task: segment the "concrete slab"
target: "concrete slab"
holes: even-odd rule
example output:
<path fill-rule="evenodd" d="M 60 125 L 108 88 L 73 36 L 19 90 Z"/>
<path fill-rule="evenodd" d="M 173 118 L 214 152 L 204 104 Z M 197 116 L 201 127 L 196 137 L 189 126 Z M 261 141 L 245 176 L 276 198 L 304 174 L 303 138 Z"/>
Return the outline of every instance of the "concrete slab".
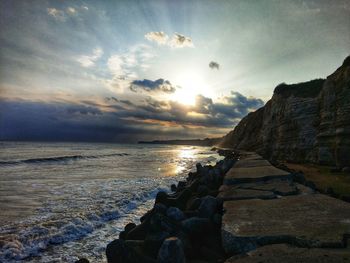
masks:
<path fill-rule="evenodd" d="M 267 160 L 261 159 L 244 159 L 236 162 L 233 167 L 240 168 L 245 167 L 249 167 L 266 166 L 271 166 L 271 165 Z"/>
<path fill-rule="evenodd" d="M 256 199 L 236 201 L 228 201 L 224 202 L 224 208 L 226 212 L 223 217 L 222 224 L 222 239 L 224 248 L 228 254 L 236 254 L 252 250 L 260 246 L 269 244 L 284 243 L 296 244 L 300 246 L 317 247 L 340 247 L 344 246 L 344 235 L 350 232 L 350 204 L 340 200 L 319 194 L 314 194 L 310 195 L 298 195 L 269 200 L 262 200 Z"/>
<path fill-rule="evenodd" d="M 251 189 L 263 191 L 268 191 L 272 192 L 277 195 L 285 196 L 290 195 L 294 195 L 299 193 L 299 190 L 296 185 L 292 182 L 288 180 L 270 180 L 265 182 L 249 183 L 240 185 L 240 188 L 247 189 Z"/>
<path fill-rule="evenodd" d="M 236 256 L 229 259 L 224 262 L 227 263 L 256 263 L 260 262 L 279 263 L 296 263 L 294 262 L 303 263 L 335 263 L 350 262 L 350 249 L 327 249 L 311 248 L 313 249 L 294 247 L 289 245 L 283 244 L 279 244 L 277 245 L 272 245 L 261 247 L 242 256 Z"/>
<path fill-rule="evenodd" d="M 240 151 L 240 155 L 241 159 L 252 160 L 264 160 L 263 157 L 258 154 L 254 152 L 244 152 Z"/>
<path fill-rule="evenodd" d="M 225 176 L 224 180 L 224 184 L 228 185 L 233 184 L 239 183 L 254 182 L 267 180 L 271 179 L 286 178 L 291 177 L 290 173 L 287 172 L 279 169 L 273 166 L 261 166 L 257 167 L 253 167 L 239 168 L 234 167 L 229 170 Z"/>
<path fill-rule="evenodd" d="M 269 199 L 276 198 L 276 196 L 273 192 L 265 191 L 250 189 L 243 189 L 237 188 L 234 186 L 230 186 L 222 185 L 219 190 L 219 193 L 217 197 L 222 199 L 224 201 L 237 200 L 256 199 L 254 198 L 263 199 Z"/>

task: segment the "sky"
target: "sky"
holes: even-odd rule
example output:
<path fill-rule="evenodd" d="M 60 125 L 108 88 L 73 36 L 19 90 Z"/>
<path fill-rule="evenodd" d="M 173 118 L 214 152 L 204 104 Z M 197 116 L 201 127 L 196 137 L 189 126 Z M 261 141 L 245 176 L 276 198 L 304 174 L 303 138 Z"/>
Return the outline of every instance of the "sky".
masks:
<path fill-rule="evenodd" d="M 162 1 L 158 0 L 74 1 L 21 1 L 1 0 L 0 8 L 0 140 L 81 141 L 136 142 L 140 140 L 219 137 L 232 130 L 239 121 L 250 112 L 262 107 L 272 96 L 274 88 L 280 83 L 296 83 L 330 75 L 350 53 L 350 2 L 346 0 L 244 0 L 216 1 L 210 0 Z"/>

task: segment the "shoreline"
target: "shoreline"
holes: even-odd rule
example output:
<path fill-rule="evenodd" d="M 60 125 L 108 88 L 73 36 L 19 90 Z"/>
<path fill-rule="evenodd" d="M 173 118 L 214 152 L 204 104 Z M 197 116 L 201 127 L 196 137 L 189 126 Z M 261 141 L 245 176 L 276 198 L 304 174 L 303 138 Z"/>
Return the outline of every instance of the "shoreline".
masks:
<path fill-rule="evenodd" d="M 159 191 L 155 199 L 153 208 L 140 218 L 140 224 L 128 223 L 118 237 L 108 244 L 106 249 L 107 263 L 123 262 L 127 263 L 184 262 L 235 262 L 257 262 L 261 259 L 279 262 L 287 256 L 287 262 L 294 262 L 296 257 L 308 262 L 316 262 L 320 254 L 328 254 L 336 260 L 350 258 L 350 252 L 344 249 L 348 245 L 349 233 L 343 232 L 349 222 L 345 219 L 350 215 L 350 204 L 318 192 L 315 188 L 313 182 L 306 180 L 303 173 L 292 170 L 282 164 L 272 164 L 255 153 L 241 152 L 225 149 L 214 149 L 221 155 L 226 157 L 213 166 L 196 164 L 197 171 L 189 173 L 186 181 L 179 181 L 177 185 L 171 185 L 171 194 Z M 88 259 L 82 258 L 75 263 L 88 263 Z M 310 221 L 305 221 L 311 214 L 314 218 Z M 315 227 L 313 221 L 317 222 Z"/>
<path fill-rule="evenodd" d="M 182 262 L 201 261 L 209 259 L 213 262 L 223 262 L 227 256 L 221 244 L 221 223 L 223 212 L 222 203 L 217 197 L 225 175 L 238 159 L 238 155 L 231 150 L 218 150 L 218 154 L 224 156 L 223 160 L 218 161 L 214 166 L 210 165 L 203 166 L 198 162 L 196 166 L 196 172 L 189 172 L 186 181 L 179 181 L 177 185 L 171 185 L 171 195 L 164 192 L 158 192 L 154 202 L 154 207 L 140 218 L 140 224 L 128 223 L 123 231 L 119 233 L 119 238 L 114 240 L 107 245 L 106 254 L 108 263 L 119 262 L 167 262 Z M 75 262 L 82 263 L 90 262 L 83 258 Z"/>

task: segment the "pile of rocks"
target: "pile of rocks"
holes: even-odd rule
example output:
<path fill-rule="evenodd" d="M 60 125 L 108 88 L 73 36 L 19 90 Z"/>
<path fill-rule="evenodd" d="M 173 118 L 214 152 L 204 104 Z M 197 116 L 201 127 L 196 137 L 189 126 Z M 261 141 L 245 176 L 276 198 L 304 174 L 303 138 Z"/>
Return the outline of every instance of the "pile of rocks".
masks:
<path fill-rule="evenodd" d="M 109 263 L 124 262 L 128 263 L 153 262 L 194 262 L 203 261 L 217 262 L 225 260 L 226 256 L 221 244 L 221 224 L 223 211 L 220 199 L 216 198 L 219 188 L 222 184 L 224 176 L 229 169 L 233 166 L 238 156 L 231 151 L 221 151 L 220 154 L 227 156 L 213 166 L 209 165 L 203 166 L 199 164 L 196 165 L 196 172 L 190 172 L 186 181 L 181 181 L 176 185 L 171 186 L 172 193 L 159 192 L 156 197 L 154 207 L 140 218 L 141 223 L 138 225 L 131 223 L 127 224 L 124 229 L 119 235 L 119 238 L 109 243 L 106 249 L 106 255 Z"/>

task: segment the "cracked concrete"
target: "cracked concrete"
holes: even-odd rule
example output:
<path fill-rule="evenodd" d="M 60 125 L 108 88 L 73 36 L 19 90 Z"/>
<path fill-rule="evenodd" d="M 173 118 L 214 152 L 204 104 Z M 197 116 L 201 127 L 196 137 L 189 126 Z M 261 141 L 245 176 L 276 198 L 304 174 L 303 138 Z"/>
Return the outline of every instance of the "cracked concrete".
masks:
<path fill-rule="evenodd" d="M 230 255 L 234 255 L 257 251 L 263 246 L 272 247 L 271 244 L 289 244 L 306 248 L 344 248 L 350 235 L 350 204 L 328 196 L 316 193 L 311 189 L 303 185 L 293 182 L 290 174 L 267 164 L 256 154 L 245 153 L 245 158 L 237 162 L 239 166 L 234 166 L 225 176 L 224 185 L 220 188 L 218 197 L 224 201 L 223 205 L 225 212 L 222 223 L 222 240 L 225 251 Z M 307 257 L 315 257 L 325 251 L 313 250 L 311 254 L 305 257 L 305 261 L 299 262 L 329 262 L 327 261 L 307 261 Z M 244 262 L 261 262 L 258 257 L 245 257 Z M 292 257 L 293 253 L 287 250 L 288 246 L 281 252 L 275 252 Z M 299 249 L 296 253 L 295 258 L 299 259 L 303 254 Z M 338 250 L 340 257 L 349 255 L 341 252 L 346 250 Z M 233 261 L 226 262 L 240 262 L 241 259 L 233 259 L 238 261 Z M 274 261 L 278 262 L 296 262 L 294 261 Z M 267 259 L 270 254 L 266 253 Z M 262 262 L 273 262 L 268 260 Z M 335 258 L 338 255 L 336 251 Z"/>
<path fill-rule="evenodd" d="M 234 256 L 226 261 L 226 263 L 254 263 L 258 262 L 281 263 L 296 263 L 294 262 L 303 263 L 333 263 L 350 262 L 350 249 L 337 249 L 323 248 L 325 249 L 316 248 L 312 249 L 295 247 L 289 245 L 283 244 L 278 244 L 276 245 L 272 245 L 261 247 L 244 255 Z"/>

